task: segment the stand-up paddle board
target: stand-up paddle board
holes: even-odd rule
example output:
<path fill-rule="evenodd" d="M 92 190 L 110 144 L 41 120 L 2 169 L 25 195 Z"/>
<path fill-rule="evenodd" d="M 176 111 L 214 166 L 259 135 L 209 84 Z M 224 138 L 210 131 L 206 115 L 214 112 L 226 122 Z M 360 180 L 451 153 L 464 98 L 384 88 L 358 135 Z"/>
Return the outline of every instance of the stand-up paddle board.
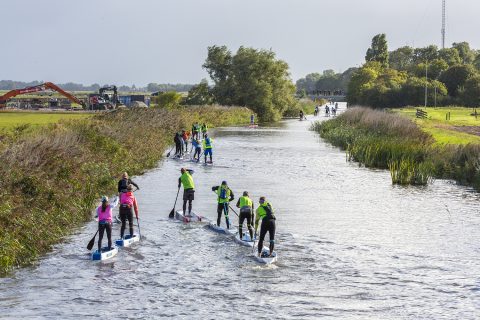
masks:
<path fill-rule="evenodd" d="M 137 242 L 141 239 L 140 238 L 137 234 L 135 234 L 131 237 L 130 235 L 125 236 L 124 239 L 118 239 L 115 241 L 117 246 L 122 247 L 128 247 Z"/>

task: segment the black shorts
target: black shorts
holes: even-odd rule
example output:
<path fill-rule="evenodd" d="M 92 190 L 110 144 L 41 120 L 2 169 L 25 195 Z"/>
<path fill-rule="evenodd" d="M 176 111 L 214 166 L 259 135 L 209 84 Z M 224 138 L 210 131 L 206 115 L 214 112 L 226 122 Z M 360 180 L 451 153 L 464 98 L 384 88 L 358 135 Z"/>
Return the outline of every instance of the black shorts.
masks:
<path fill-rule="evenodd" d="M 183 196 L 183 200 L 185 201 L 190 200 L 194 200 L 194 194 L 195 190 L 193 189 L 188 189 L 184 190 Z"/>

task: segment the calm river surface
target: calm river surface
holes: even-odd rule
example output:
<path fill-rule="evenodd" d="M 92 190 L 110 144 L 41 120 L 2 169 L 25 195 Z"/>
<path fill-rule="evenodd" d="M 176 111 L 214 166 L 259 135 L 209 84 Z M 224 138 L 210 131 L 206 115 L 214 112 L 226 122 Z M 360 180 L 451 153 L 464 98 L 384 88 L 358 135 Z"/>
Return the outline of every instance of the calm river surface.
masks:
<path fill-rule="evenodd" d="M 96 230 L 96 223 L 92 221 L 38 262 L 37 266 L 18 270 L 11 277 L 0 279 L 0 318 L 49 319 L 71 319 L 104 317 L 108 319 L 153 319 L 165 317 L 188 319 L 319 319 L 480 319 L 480 215 L 478 209 L 479 196 L 470 190 L 446 181 L 436 181 L 428 187 L 392 187 L 388 171 L 366 169 L 345 161 L 345 153 L 321 141 L 309 128 L 311 121 L 288 120 L 273 127 L 256 129 L 228 128 L 216 130 L 214 137 L 215 166 L 211 167 L 168 160 L 160 163 L 158 168 L 134 179 L 142 189 L 136 193 L 140 206 L 141 230 L 146 239 L 132 249 L 122 250 L 110 263 L 92 263 L 85 246 Z M 249 190 L 257 204 L 259 195 L 266 195 L 276 209 L 279 260 L 276 266 L 260 266 L 252 259 L 251 250 L 199 226 L 187 226 L 167 219 L 175 198 L 177 181 L 182 164 L 195 169 L 196 192 L 194 210 L 213 219 L 216 215 L 215 197 L 210 188 L 226 179 L 237 197 L 245 190 Z M 114 225 L 114 235 L 118 236 L 119 225 Z"/>

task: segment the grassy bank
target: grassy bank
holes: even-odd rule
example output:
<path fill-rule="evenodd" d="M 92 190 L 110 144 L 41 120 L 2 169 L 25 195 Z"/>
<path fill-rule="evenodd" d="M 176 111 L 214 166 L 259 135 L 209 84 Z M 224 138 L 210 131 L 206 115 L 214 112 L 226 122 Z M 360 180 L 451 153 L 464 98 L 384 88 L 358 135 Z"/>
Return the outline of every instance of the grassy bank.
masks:
<path fill-rule="evenodd" d="M 347 151 L 348 160 L 357 161 L 366 166 L 386 169 L 390 170 L 393 183 L 426 185 L 432 178 L 444 178 L 453 179 L 463 184 L 469 184 L 480 190 L 480 145 L 474 144 L 448 145 L 440 144 L 427 132 L 423 130 L 411 120 L 401 115 L 363 108 L 352 108 L 334 119 L 322 123 L 318 122 L 313 125 L 312 129 L 320 133 L 321 137 Z"/>
<path fill-rule="evenodd" d="M 448 107 L 435 108 L 430 107 L 422 108 L 428 114 L 426 119 L 419 119 L 415 117 L 416 108 L 411 108 L 393 109 L 394 112 L 407 116 L 420 126 L 422 130 L 432 135 L 437 144 L 443 145 L 447 144 L 462 145 L 466 145 L 471 143 L 476 144 L 480 144 L 480 114 L 476 117 L 472 115 L 475 111 L 471 108 L 459 107 Z M 446 117 L 448 113 L 450 117 L 447 121 Z"/>
<path fill-rule="evenodd" d="M 0 270 L 3 274 L 16 266 L 29 264 L 81 224 L 91 219 L 91 211 L 100 195 L 114 193 L 117 180 L 122 171 L 127 171 L 132 175 L 137 175 L 157 165 L 172 137 L 173 132 L 181 128 L 188 128 L 195 121 L 205 122 L 212 126 L 221 126 L 248 123 L 251 111 L 245 108 L 205 107 L 191 107 L 193 108 L 172 111 L 144 109 L 130 111 L 124 110 L 98 115 L 89 119 L 67 120 L 41 127 L 27 133 L 23 131 L 15 131 L 2 137 L 0 149 L 0 182 L 2 186 L 0 194 L 3 200 L 0 204 Z"/>
<path fill-rule="evenodd" d="M 92 116 L 92 114 L 84 113 L 60 112 L 18 112 L 0 111 L 0 131 L 5 129 L 8 130 L 13 129 L 20 126 L 39 126 L 57 122 L 61 120 L 72 119 L 81 119 L 88 118 Z"/>

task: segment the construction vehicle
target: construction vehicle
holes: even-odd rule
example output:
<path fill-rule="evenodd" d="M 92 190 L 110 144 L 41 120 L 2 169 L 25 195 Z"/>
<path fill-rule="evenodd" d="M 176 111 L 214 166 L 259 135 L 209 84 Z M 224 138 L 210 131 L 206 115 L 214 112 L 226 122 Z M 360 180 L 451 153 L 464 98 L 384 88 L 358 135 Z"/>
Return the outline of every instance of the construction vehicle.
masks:
<path fill-rule="evenodd" d="M 46 82 L 36 86 L 27 87 L 22 89 L 18 89 L 12 90 L 8 92 L 2 96 L 0 96 L 0 109 L 5 107 L 8 100 L 18 95 L 27 94 L 49 90 L 57 92 L 64 96 L 72 102 L 81 105 L 85 109 L 86 106 L 85 103 L 76 97 L 50 82 Z"/>
<path fill-rule="evenodd" d="M 89 110 L 103 110 L 116 109 L 120 104 L 118 96 L 118 91 L 116 86 L 105 86 L 100 88 L 98 94 L 89 94 Z"/>

